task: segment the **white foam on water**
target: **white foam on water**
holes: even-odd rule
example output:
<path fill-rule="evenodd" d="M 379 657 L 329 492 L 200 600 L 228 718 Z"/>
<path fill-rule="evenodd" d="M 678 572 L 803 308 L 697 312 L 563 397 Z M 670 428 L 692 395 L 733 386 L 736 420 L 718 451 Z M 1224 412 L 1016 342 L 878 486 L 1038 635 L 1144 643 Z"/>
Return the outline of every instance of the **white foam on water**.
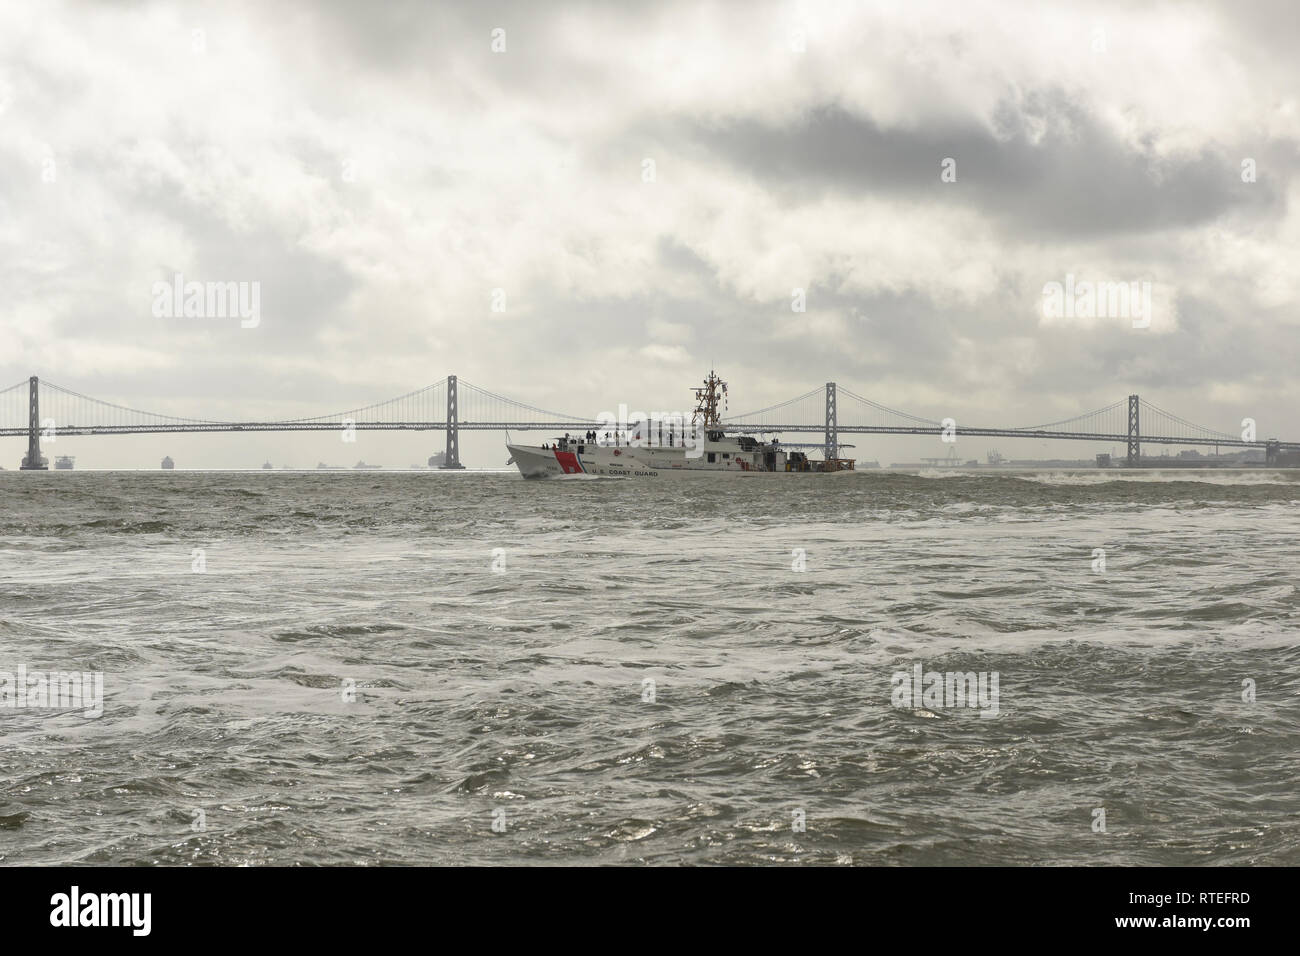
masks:
<path fill-rule="evenodd" d="M 1227 486 L 1286 485 L 1300 485 L 1300 471 L 1293 476 L 1282 472 L 1256 471 L 1227 471 L 1204 469 L 1184 469 L 1150 470 L 1144 469 L 1128 471 L 1100 470 L 1093 472 L 1066 472 L 1022 473 L 1011 476 L 1026 481 L 1052 485 L 1101 485 L 1120 482 L 1134 482 L 1160 484 L 1188 482 Z"/>

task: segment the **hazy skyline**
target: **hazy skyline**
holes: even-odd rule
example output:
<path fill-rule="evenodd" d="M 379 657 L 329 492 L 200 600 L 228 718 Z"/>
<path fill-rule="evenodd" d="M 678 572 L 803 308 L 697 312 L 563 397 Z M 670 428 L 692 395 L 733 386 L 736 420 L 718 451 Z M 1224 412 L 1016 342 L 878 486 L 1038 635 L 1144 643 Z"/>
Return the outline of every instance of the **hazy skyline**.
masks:
<path fill-rule="evenodd" d="M 1294 213 L 1300 132 L 1294 52 L 1300 29 L 1286 4 L 1062 5 L 1035 11 L 1014 3 L 928 4 L 482 4 L 469 8 L 420 4 L 18 4 L 0 8 L 0 273 L 8 307 L 0 315 L 0 387 L 34 374 L 87 394 L 156 412 L 219 419 L 268 419 L 329 412 L 408 392 L 452 373 L 527 403 L 586 415 L 614 407 L 679 408 L 710 365 L 731 383 L 732 412 L 758 408 L 833 380 L 894 408 L 971 424 L 1027 425 L 1104 406 L 1134 391 L 1196 422 L 1235 432 L 1244 415 L 1258 419 L 1260 434 L 1300 439 L 1292 422 L 1300 222 Z M 74 454 L 91 465 L 151 467 L 166 452 L 191 466 L 422 461 L 443 445 L 435 435 L 366 437 L 344 448 L 327 436 L 150 436 L 62 441 L 45 454 Z M 178 274 L 195 281 L 259 283 L 260 322 L 155 315 L 153 288 Z M 1151 284 L 1152 321 L 1043 314 L 1044 286 L 1068 280 Z M 943 453 L 932 442 L 853 437 L 859 458 L 888 460 Z M 500 436 L 463 435 L 462 454 L 469 465 L 503 465 Z M 1007 457 L 1075 457 L 1105 448 L 1002 442 Z M 997 442 L 961 442 L 962 458 L 979 458 Z M 16 468 L 22 442 L 9 439 L 0 464 Z M 791 311 L 794 289 L 805 290 L 806 312 Z"/>

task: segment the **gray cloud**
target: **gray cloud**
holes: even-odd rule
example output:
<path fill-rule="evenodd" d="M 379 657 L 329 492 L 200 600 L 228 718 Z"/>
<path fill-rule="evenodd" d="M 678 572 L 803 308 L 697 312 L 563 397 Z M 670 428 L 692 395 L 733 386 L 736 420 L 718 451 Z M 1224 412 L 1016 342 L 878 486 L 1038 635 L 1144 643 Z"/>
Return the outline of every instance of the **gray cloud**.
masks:
<path fill-rule="evenodd" d="M 1044 237 L 1092 238 L 1098 235 L 1130 234 L 1199 225 L 1231 213 L 1270 218 L 1285 214 L 1285 203 L 1273 180 L 1245 186 L 1240 179 L 1240 159 L 1211 144 L 1192 155 L 1161 159 L 1150 149 L 1124 145 L 1083 106 L 1057 90 L 1034 93 L 1020 102 L 1005 100 L 996 113 L 995 130 L 971 123 L 893 130 L 834 105 L 815 109 L 792 123 L 776 126 L 745 118 L 712 125 L 692 122 L 682 136 L 708 150 L 742 174 L 752 175 L 792 203 L 806 202 L 811 194 L 880 194 L 923 202 L 962 202 L 1008 229 Z M 1297 170 L 1295 158 L 1276 144 L 1262 144 L 1286 163 L 1278 172 L 1289 179 Z M 944 184 L 939 175 L 946 158 L 955 160 L 956 182 Z"/>

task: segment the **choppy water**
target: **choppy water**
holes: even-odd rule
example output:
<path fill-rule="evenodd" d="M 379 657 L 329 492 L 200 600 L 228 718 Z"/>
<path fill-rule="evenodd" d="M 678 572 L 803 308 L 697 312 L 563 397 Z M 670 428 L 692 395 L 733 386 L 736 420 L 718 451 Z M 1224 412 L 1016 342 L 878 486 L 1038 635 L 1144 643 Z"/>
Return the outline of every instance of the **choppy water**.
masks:
<path fill-rule="evenodd" d="M 1300 485 L 1292 476 L 1263 474 L 1145 475 L 1124 482 L 1101 475 L 862 474 L 824 479 L 720 482 L 524 481 L 508 475 L 199 473 L 0 475 L 0 668 L 103 671 L 104 715 L 0 708 L 0 858 L 6 863 L 819 863 L 908 864 L 1055 863 L 1300 863 L 1300 654 L 1296 633 Z M 922 670 L 998 673 L 998 716 L 968 708 L 892 706 L 892 674 Z M 1106 833 L 1093 832 L 1096 808 L 1106 810 Z M 1256 701 L 1243 701 L 1244 680 L 1255 681 Z"/>

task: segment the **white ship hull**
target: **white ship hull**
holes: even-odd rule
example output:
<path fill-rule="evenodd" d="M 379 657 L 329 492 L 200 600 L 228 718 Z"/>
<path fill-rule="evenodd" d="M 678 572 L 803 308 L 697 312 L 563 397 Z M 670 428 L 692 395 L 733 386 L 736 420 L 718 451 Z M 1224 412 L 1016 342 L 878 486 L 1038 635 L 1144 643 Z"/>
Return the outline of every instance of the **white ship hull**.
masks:
<path fill-rule="evenodd" d="M 514 463 L 524 478 L 560 478 L 579 475 L 644 479 L 668 479 L 697 476 L 739 478 L 839 474 L 847 473 L 849 469 L 827 472 L 801 469 L 798 462 L 790 462 L 782 451 L 773 454 L 774 461 L 768 461 L 766 452 L 758 452 L 743 456 L 731 450 L 730 443 L 726 452 L 714 451 L 712 463 L 707 450 L 696 456 L 688 456 L 685 449 L 678 447 L 611 447 L 606 445 L 570 442 L 566 449 L 510 444 L 506 446 Z"/>

